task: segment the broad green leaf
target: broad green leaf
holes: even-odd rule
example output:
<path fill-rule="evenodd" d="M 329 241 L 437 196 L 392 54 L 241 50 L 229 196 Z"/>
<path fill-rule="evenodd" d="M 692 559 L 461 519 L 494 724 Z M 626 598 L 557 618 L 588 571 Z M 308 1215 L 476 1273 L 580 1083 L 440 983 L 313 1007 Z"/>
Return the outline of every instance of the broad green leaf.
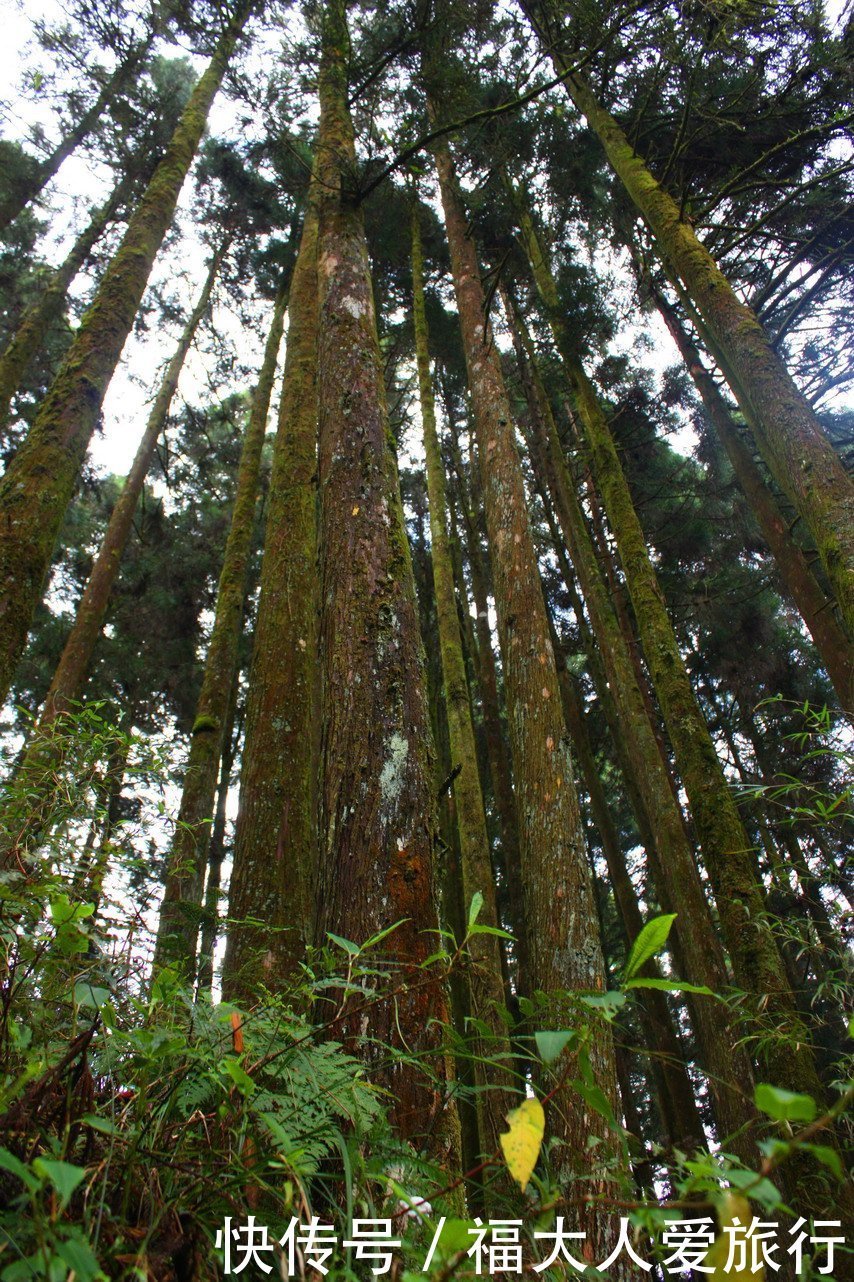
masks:
<path fill-rule="evenodd" d="M 402 919 L 374 935 L 363 944 L 361 951 L 365 951 L 375 946 L 391 934 L 409 919 Z"/>
<path fill-rule="evenodd" d="M 754 1099 L 757 1107 L 772 1118 L 779 1121 L 794 1121 L 806 1123 L 813 1121 L 817 1113 L 817 1103 L 808 1095 L 795 1093 L 761 1082 L 755 1089 Z"/>
<path fill-rule="evenodd" d="M 624 989 L 628 990 L 645 988 L 664 991 L 679 992 L 683 991 L 716 997 L 715 993 L 708 987 L 701 985 L 697 985 L 678 979 L 667 979 L 655 977 L 648 978 L 640 977 L 628 981 L 624 985 Z"/>
<path fill-rule="evenodd" d="M 535 1041 L 540 1058 L 546 1063 L 551 1063 L 557 1059 L 565 1048 L 578 1035 L 572 1031 L 542 1031 L 535 1034 Z"/>
<path fill-rule="evenodd" d="M 609 991 L 602 994 L 584 994 L 581 998 L 582 1002 L 590 1007 L 603 1010 L 608 1019 L 613 1019 L 618 1010 L 625 1005 L 626 999 L 625 993 L 617 991 Z"/>
<path fill-rule="evenodd" d="M 80 921 L 92 915 L 96 906 L 92 903 L 76 903 L 71 901 L 67 895 L 60 894 L 51 900 L 49 909 L 51 917 L 56 926 L 60 926 L 71 921 Z"/>
<path fill-rule="evenodd" d="M 100 1117 L 94 1114 L 87 1114 L 80 1119 L 80 1123 L 102 1133 L 110 1135 L 119 1133 L 118 1129 L 113 1122 L 106 1118 Z"/>
<path fill-rule="evenodd" d="M 85 981 L 78 981 L 74 988 L 74 999 L 78 1006 L 90 1006 L 100 1009 L 111 999 L 110 990 L 104 987 L 94 986 Z"/>
<path fill-rule="evenodd" d="M 619 1128 L 612 1106 L 599 1086 L 595 1084 L 587 1084 L 582 1081 L 577 1080 L 572 1083 L 573 1087 L 593 1110 L 608 1121 L 614 1130 L 618 1130 Z"/>
<path fill-rule="evenodd" d="M 817 1159 L 830 1169 L 840 1182 L 845 1179 L 845 1172 L 840 1155 L 835 1149 L 825 1145 L 810 1144 L 801 1146 L 809 1150 Z"/>
<path fill-rule="evenodd" d="M 545 1113 L 538 1099 L 528 1098 L 518 1107 L 507 1114 L 508 1130 L 499 1136 L 500 1143 L 509 1172 L 524 1193 L 539 1156 L 545 1130 Z"/>
<path fill-rule="evenodd" d="M 41 1178 L 50 1182 L 59 1194 L 63 1205 L 67 1204 L 77 1187 L 85 1177 L 86 1169 L 63 1161 L 44 1158 L 37 1158 L 32 1162 L 33 1169 Z"/>
<path fill-rule="evenodd" d="M 625 964 L 623 977 L 625 982 L 632 979 L 649 959 L 656 955 L 664 946 L 668 938 L 676 914 L 664 914 L 653 918 L 645 924 L 634 941 Z"/>
<path fill-rule="evenodd" d="M 355 957 L 360 951 L 359 946 L 352 942 L 331 932 L 327 932 L 327 937 L 334 943 L 350 955 Z"/>
<path fill-rule="evenodd" d="M 500 928 L 490 926 L 478 923 L 474 923 L 469 926 L 468 931 L 469 935 L 490 935 L 511 940 L 516 939 L 512 934 Z"/>
<path fill-rule="evenodd" d="M 96 1279 L 102 1279 L 107 1277 L 100 1268 L 98 1262 L 89 1245 L 82 1237 L 74 1236 L 56 1244 L 56 1252 L 62 1259 L 70 1271 L 69 1278 L 73 1272 L 75 1282 L 92 1282 Z"/>
<path fill-rule="evenodd" d="M 241 1094 L 247 1098 L 255 1092 L 256 1084 L 234 1057 L 226 1057 L 221 1062 L 221 1068 L 234 1082 Z"/>
<path fill-rule="evenodd" d="M 36 1191 L 39 1186 L 39 1181 L 28 1167 L 16 1156 L 4 1148 L 0 1148 L 0 1168 L 14 1175 L 21 1180 L 30 1192 Z"/>
<path fill-rule="evenodd" d="M 468 927 L 470 931 L 475 923 L 482 908 L 484 901 L 484 897 L 482 893 L 478 891 L 473 894 L 469 908 L 468 917 Z"/>

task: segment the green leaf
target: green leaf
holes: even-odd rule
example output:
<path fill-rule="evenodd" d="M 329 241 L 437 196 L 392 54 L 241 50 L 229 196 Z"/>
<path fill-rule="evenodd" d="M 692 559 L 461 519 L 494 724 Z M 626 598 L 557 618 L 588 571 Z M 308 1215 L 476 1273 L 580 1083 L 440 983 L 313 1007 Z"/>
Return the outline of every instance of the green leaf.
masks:
<path fill-rule="evenodd" d="M 512 934 L 500 928 L 493 927 L 478 923 L 470 924 L 468 931 L 469 935 L 490 935 L 511 940 L 516 939 Z"/>
<path fill-rule="evenodd" d="M 100 1117 L 94 1114 L 88 1114 L 80 1118 L 80 1123 L 102 1133 L 109 1135 L 119 1134 L 118 1129 L 113 1122 L 108 1119 Z"/>
<path fill-rule="evenodd" d="M 469 931 L 473 927 L 482 908 L 484 901 L 484 897 L 482 893 L 478 891 L 473 894 L 469 908 L 468 917 L 468 925 Z"/>
<path fill-rule="evenodd" d="M 57 1243 L 55 1248 L 57 1255 L 61 1257 L 67 1267 L 73 1274 L 76 1282 L 93 1282 L 106 1276 L 100 1268 L 96 1258 L 87 1242 L 77 1235 Z"/>
<path fill-rule="evenodd" d="M 85 1177 L 86 1169 L 63 1161 L 44 1158 L 37 1158 L 32 1162 L 33 1169 L 41 1178 L 50 1182 L 59 1194 L 63 1207 L 67 1204 L 77 1187 Z"/>
<path fill-rule="evenodd" d="M 807 1144 L 801 1146 L 810 1151 L 819 1161 L 830 1169 L 839 1181 L 843 1181 L 845 1177 L 845 1172 L 840 1155 L 836 1150 L 826 1145 Z"/>
<path fill-rule="evenodd" d="M 387 928 L 374 935 L 363 944 L 361 951 L 365 951 L 375 946 L 396 930 L 409 919 L 405 918 L 400 920 Z"/>
<path fill-rule="evenodd" d="M 612 1106 L 599 1086 L 586 1084 L 580 1080 L 576 1080 L 571 1084 L 577 1092 L 593 1110 L 606 1119 L 615 1130 L 619 1130 Z"/>
<path fill-rule="evenodd" d="M 625 993 L 611 990 L 603 994 L 585 994 L 581 996 L 581 1001 L 589 1007 L 603 1010 L 608 1019 L 613 1019 L 619 1009 L 624 1006 L 627 999 Z"/>
<path fill-rule="evenodd" d="M 756 1106 L 763 1112 L 777 1121 L 794 1121 L 806 1123 L 813 1121 L 817 1113 L 817 1103 L 808 1095 L 795 1093 L 761 1082 L 755 1087 L 754 1099 Z"/>
<path fill-rule="evenodd" d="M 104 987 L 94 986 L 85 981 L 79 981 L 74 988 L 74 999 L 78 1006 L 91 1006 L 100 1010 L 111 998 L 110 990 Z"/>
<path fill-rule="evenodd" d="M 39 1186 L 39 1181 L 25 1164 L 16 1156 L 4 1148 L 0 1148 L 0 1168 L 14 1175 L 21 1180 L 30 1192 L 35 1192 Z"/>
<path fill-rule="evenodd" d="M 59 894 L 51 901 L 49 911 L 54 923 L 59 926 L 71 921 L 79 921 L 92 915 L 96 909 L 94 903 L 73 903 L 66 894 Z"/>
<path fill-rule="evenodd" d="M 234 1082 L 241 1094 L 247 1098 L 255 1092 L 256 1085 L 237 1060 L 231 1057 L 226 1057 L 221 1062 L 220 1067 Z"/>
<path fill-rule="evenodd" d="M 665 914 L 654 917 L 644 925 L 633 943 L 624 968 L 624 982 L 632 979 L 649 959 L 656 955 L 664 946 L 668 938 L 676 914 Z"/>
<path fill-rule="evenodd" d="M 565 1048 L 578 1035 L 573 1031 L 542 1031 L 535 1034 L 535 1040 L 539 1056 L 546 1063 L 552 1063 L 558 1058 Z"/>
<path fill-rule="evenodd" d="M 351 956 L 356 956 L 360 951 L 359 946 L 352 942 L 331 932 L 327 932 L 327 937 L 334 943 L 341 948 Z"/>
<path fill-rule="evenodd" d="M 689 992 L 714 997 L 718 996 L 711 989 L 705 986 L 692 984 L 686 981 L 677 979 L 651 978 L 641 977 L 627 981 L 623 986 L 625 990 L 639 989 L 644 988 L 675 992 Z"/>

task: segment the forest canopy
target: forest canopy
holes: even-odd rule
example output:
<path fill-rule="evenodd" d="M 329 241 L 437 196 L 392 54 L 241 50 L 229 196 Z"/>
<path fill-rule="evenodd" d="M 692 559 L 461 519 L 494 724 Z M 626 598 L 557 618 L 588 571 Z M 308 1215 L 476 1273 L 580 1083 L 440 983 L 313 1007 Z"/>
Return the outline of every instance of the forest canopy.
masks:
<path fill-rule="evenodd" d="M 26 0 L 3 13 L 16 65 L 3 90 L 0 157 L 0 1282 L 199 1282 L 224 1276 L 451 1278 L 840 1278 L 854 1273 L 854 1194 L 851 1189 L 854 618 L 852 17 L 829 0 L 387 0 Z"/>

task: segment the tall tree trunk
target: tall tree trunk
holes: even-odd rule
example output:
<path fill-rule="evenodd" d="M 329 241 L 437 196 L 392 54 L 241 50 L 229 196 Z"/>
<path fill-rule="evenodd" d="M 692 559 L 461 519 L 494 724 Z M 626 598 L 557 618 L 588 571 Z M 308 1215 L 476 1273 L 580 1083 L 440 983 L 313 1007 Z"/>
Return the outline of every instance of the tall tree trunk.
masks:
<path fill-rule="evenodd" d="M 669 1144 L 685 1151 L 705 1146 L 705 1136 L 695 1101 L 693 1087 L 684 1064 L 684 1053 L 663 992 L 652 990 L 638 990 L 641 1019 L 645 1032 L 661 1115 Z M 605 861 L 617 909 L 629 944 L 636 939 L 644 924 L 619 838 L 609 808 L 589 739 L 584 712 L 574 681 L 564 662 L 560 658 L 558 668 L 564 711 Z M 643 973 L 654 978 L 662 976 L 656 962 L 649 962 Z M 553 635 L 555 650 L 559 653 L 557 638 Z"/>
<path fill-rule="evenodd" d="M 373 1006 L 370 1016 L 348 1015 L 349 1002 L 332 1032 L 358 1046 L 360 1053 L 377 1068 L 393 1049 L 406 1048 L 408 1063 L 394 1063 L 376 1076 L 392 1091 L 391 1118 L 399 1134 L 422 1145 L 445 1168 L 459 1168 L 459 1120 L 446 1092 L 451 1070 L 442 1042 L 449 1009 L 443 981 L 419 968 L 433 949 L 438 921 L 434 893 L 435 800 L 432 794 L 432 758 L 414 582 L 387 413 L 362 212 L 351 189 L 356 163 L 353 129 L 347 102 L 348 35 L 345 0 L 327 0 L 323 12 L 318 166 L 321 190 L 318 272 L 320 319 L 318 352 L 321 524 L 320 554 L 321 745 L 319 803 L 318 940 L 330 930 L 360 943 L 385 927 L 397 926 L 383 944 L 397 966 L 399 996 Z M 425 1057 L 430 1074 L 419 1071 L 416 1058 Z"/>
<path fill-rule="evenodd" d="M 61 719 L 82 696 L 93 655 L 106 615 L 157 441 L 165 425 L 184 362 L 202 318 L 207 309 L 226 245 L 222 245 L 213 257 L 199 298 L 185 325 L 160 386 L 128 476 L 113 509 L 103 539 L 78 606 L 73 623 L 56 668 L 35 730 L 20 765 L 21 777 L 29 776 L 26 819 L 16 824 L 14 846 L 10 849 L 4 839 L 0 844 L 4 864 L 26 862 L 25 847 L 32 847 L 41 834 L 46 804 L 50 803 L 52 778 L 49 764 L 58 747 L 54 736 L 62 733 Z"/>
<path fill-rule="evenodd" d="M 807 1035 L 781 966 L 779 950 L 764 918 L 764 898 L 751 853 L 751 844 L 691 685 L 605 414 L 575 352 L 558 306 L 550 305 L 549 317 L 590 453 L 592 468 L 617 546 L 646 659 L 690 807 L 709 878 L 715 894 L 721 926 L 737 983 L 753 996 L 758 1012 L 772 1012 L 778 1023 L 777 1036 L 765 1040 L 761 1060 L 775 1084 L 822 1099 L 823 1092 Z M 540 248 L 537 282 L 544 281 L 548 265 Z M 810 1163 L 793 1162 L 791 1170 L 804 1165 L 807 1179 Z"/>
<path fill-rule="evenodd" d="M 39 351 L 52 324 L 63 313 L 69 286 L 88 258 L 93 248 L 114 216 L 122 198 L 125 182 L 121 181 L 106 202 L 93 213 L 88 224 L 75 242 L 63 263 L 52 273 L 45 287 L 26 310 L 16 330 L 0 356 L 0 428 L 8 422 L 13 398 L 34 355 Z"/>
<path fill-rule="evenodd" d="M 613 740 L 625 745 L 626 780 L 634 779 L 638 796 L 637 814 L 648 821 L 653 839 L 646 845 L 654 880 L 665 911 L 677 913 L 674 930 L 687 981 L 721 992 L 728 987 L 728 976 L 698 872 L 636 676 L 630 654 L 603 581 L 589 532 L 563 457 L 552 412 L 535 363 L 529 339 L 516 312 L 514 325 L 523 346 L 517 350 L 523 380 L 529 376 L 532 460 L 535 472 L 545 477 L 590 616 L 607 685 L 603 685 L 617 708 L 618 721 Z M 721 1139 L 747 1162 L 753 1160 L 756 1148 L 744 1129 L 757 1118 L 750 1099 L 752 1075 L 749 1059 L 737 1041 L 726 1011 L 712 1000 L 701 997 L 691 1004 L 703 1069 L 707 1073 Z"/>
<path fill-rule="evenodd" d="M 229 901 L 230 924 L 223 968 L 223 991 L 230 1000 L 248 999 L 261 981 L 274 988 L 291 974 L 312 934 L 311 881 L 314 873 L 317 740 L 316 696 L 317 634 L 317 304 L 318 187 L 312 180 L 290 292 L 285 364 L 272 464 L 258 606 L 250 673 Z M 260 929 L 249 924 L 251 918 L 267 923 Z"/>
<path fill-rule="evenodd" d="M 95 128 L 104 112 L 121 94 L 141 68 L 152 45 L 156 32 L 152 32 L 128 53 L 127 57 L 117 66 L 106 82 L 95 100 L 49 155 L 41 161 L 34 163 L 29 174 L 16 184 L 0 203 L 0 231 L 6 228 L 43 189 L 59 170 L 62 164 Z"/>
<path fill-rule="evenodd" d="M 28 435 L 0 482 L 0 699 L 5 699 L 26 640 L 31 618 L 42 591 L 53 548 L 109 384 L 140 303 L 157 250 L 172 219 L 180 190 L 195 156 L 211 106 L 254 0 L 241 0 L 219 41 L 209 66 L 196 85 L 166 151 L 134 213 L 121 245 L 110 263 Z"/>
<path fill-rule="evenodd" d="M 80 696 L 118 575 L 138 504 L 157 444 L 167 421 L 183 367 L 199 326 L 206 313 L 228 243 L 224 241 L 211 257 L 206 278 L 195 305 L 186 322 L 160 385 L 132 464 L 121 492 L 111 513 L 107 528 L 77 610 L 73 627 L 67 639 L 48 692 L 40 720 L 41 727 L 49 725 Z"/>
<path fill-rule="evenodd" d="M 568 1014 L 558 994 L 604 987 L 604 967 L 594 901 L 546 613 L 539 587 L 536 553 L 529 524 L 523 478 L 500 361 L 485 315 L 484 296 L 474 243 L 469 238 L 450 151 L 440 144 L 435 154 L 475 422 L 497 610 L 520 829 L 519 833 L 532 985 L 551 996 L 551 1008 L 542 1014 L 561 1028 Z M 560 1161 L 563 1177 L 580 1176 L 588 1160 L 587 1138 L 603 1128 L 572 1088 L 559 1089 L 550 1124 L 566 1143 Z M 596 1082 L 616 1111 L 618 1107 L 613 1045 L 603 1031 L 589 1048 Z M 608 1235 L 606 1221 L 599 1210 L 588 1204 L 577 1212 L 595 1259 L 602 1257 Z"/>
<path fill-rule="evenodd" d="M 781 973 L 779 955 L 772 934 L 763 921 L 763 895 L 750 853 L 751 845 L 690 681 L 605 415 L 593 388 L 577 360 L 570 363 L 563 358 L 591 454 L 593 469 L 616 541 L 647 662 L 691 810 L 737 982 L 778 1016 L 780 1026 L 789 1029 L 793 1043 L 770 1042 L 764 1057 L 775 1083 L 820 1097 L 820 1086 L 792 997 Z"/>
<path fill-rule="evenodd" d="M 477 677 L 483 712 L 485 738 L 494 802 L 498 814 L 501 836 L 501 861 L 506 877 L 506 893 L 510 926 L 515 938 L 514 951 L 517 992 L 527 995 L 531 993 L 528 935 L 524 917 L 524 896 L 519 851 L 518 822 L 508 747 L 503 731 L 496 665 L 490 625 L 487 584 L 488 573 L 472 507 L 475 500 L 466 485 L 457 441 L 454 436 L 452 447 L 457 484 L 457 496 L 463 521 L 476 617 L 475 626 L 477 641 Z M 472 469 L 472 481 L 476 481 L 476 472 Z"/>
<path fill-rule="evenodd" d="M 444 469 L 436 423 L 423 284 L 423 255 L 418 202 L 413 198 L 412 219 L 413 319 L 430 517 L 431 556 L 451 760 L 456 823 L 459 836 L 462 893 L 466 912 L 477 892 L 483 897 L 479 921 L 495 930 L 499 925 L 490 849 L 478 767 L 477 752 L 456 599 L 452 559 L 448 535 Z M 474 1069 L 481 1151 L 488 1155 L 496 1150 L 511 1100 L 512 1076 L 509 1070 L 510 1043 L 503 1014 L 504 994 L 500 949 L 497 936 L 482 933 L 470 939 L 468 975 L 473 1017 L 488 1027 L 489 1036 L 476 1042 Z M 500 1062 L 489 1065 L 490 1056 Z"/>
<path fill-rule="evenodd" d="M 583 74 L 570 73 L 563 82 L 571 98 L 601 142 L 611 164 L 654 235 L 660 255 L 679 276 L 705 320 L 736 398 L 748 411 L 762 457 L 777 485 L 787 494 L 812 535 L 849 636 L 854 637 L 854 486 L 810 405 L 794 383 L 753 311 L 742 302 L 670 195 L 662 188 L 612 116 L 599 102 Z M 562 51 L 558 14 L 562 6 L 554 0 L 523 0 L 523 7 L 548 46 L 557 71 L 570 72 L 570 61 Z"/>
<path fill-rule="evenodd" d="M 237 475 L 230 525 L 219 579 L 214 620 L 206 655 L 202 684 L 193 724 L 176 829 L 168 860 L 154 961 L 154 968 L 173 963 L 184 975 L 193 976 L 203 876 L 207 858 L 218 773 L 238 656 L 249 563 L 251 555 L 260 464 L 287 303 L 288 280 L 283 277 L 277 294 L 259 376 L 254 392 Z"/>
<path fill-rule="evenodd" d="M 783 584 L 797 607 L 810 633 L 844 710 L 854 710 L 854 647 L 828 607 L 829 602 L 811 570 L 805 555 L 790 533 L 788 524 L 741 435 L 728 405 L 702 361 L 700 354 L 674 308 L 654 286 L 650 292 L 665 321 L 699 393 L 711 425 L 725 451 L 737 483 L 745 497 L 779 570 Z"/>
<path fill-rule="evenodd" d="M 241 728 L 237 720 L 237 708 L 240 679 L 239 665 L 235 671 L 225 729 L 209 851 L 203 915 L 200 936 L 197 975 L 198 994 L 210 993 L 213 981 L 215 951 L 220 922 L 220 905 L 222 881 L 222 869 L 226 852 L 227 805 L 237 747 L 241 736 Z"/>

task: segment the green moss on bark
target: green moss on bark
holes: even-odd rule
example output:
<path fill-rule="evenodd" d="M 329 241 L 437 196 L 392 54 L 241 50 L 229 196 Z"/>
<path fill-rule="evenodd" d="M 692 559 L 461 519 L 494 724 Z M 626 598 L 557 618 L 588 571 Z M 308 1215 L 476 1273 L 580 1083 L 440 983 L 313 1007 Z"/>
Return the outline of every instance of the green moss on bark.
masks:
<path fill-rule="evenodd" d="M 155 256 L 173 216 L 177 199 L 198 147 L 211 106 L 248 13 L 249 3 L 241 5 L 218 43 L 210 63 L 194 89 L 168 147 L 132 217 L 122 243 L 105 271 L 94 300 L 80 325 L 53 384 L 23 445 L 0 481 L 0 697 L 5 697 L 24 646 L 33 612 L 40 597 L 56 539 L 109 384 L 142 297 Z"/>
<path fill-rule="evenodd" d="M 169 855 L 154 962 L 155 969 L 169 963 L 191 976 L 194 970 L 204 871 L 206 865 L 225 725 L 237 666 L 262 451 L 287 302 L 287 282 L 283 280 L 276 298 L 262 365 L 254 393 L 240 459 L 229 529 L 218 586 L 216 606 L 190 745 L 175 836 Z"/>

